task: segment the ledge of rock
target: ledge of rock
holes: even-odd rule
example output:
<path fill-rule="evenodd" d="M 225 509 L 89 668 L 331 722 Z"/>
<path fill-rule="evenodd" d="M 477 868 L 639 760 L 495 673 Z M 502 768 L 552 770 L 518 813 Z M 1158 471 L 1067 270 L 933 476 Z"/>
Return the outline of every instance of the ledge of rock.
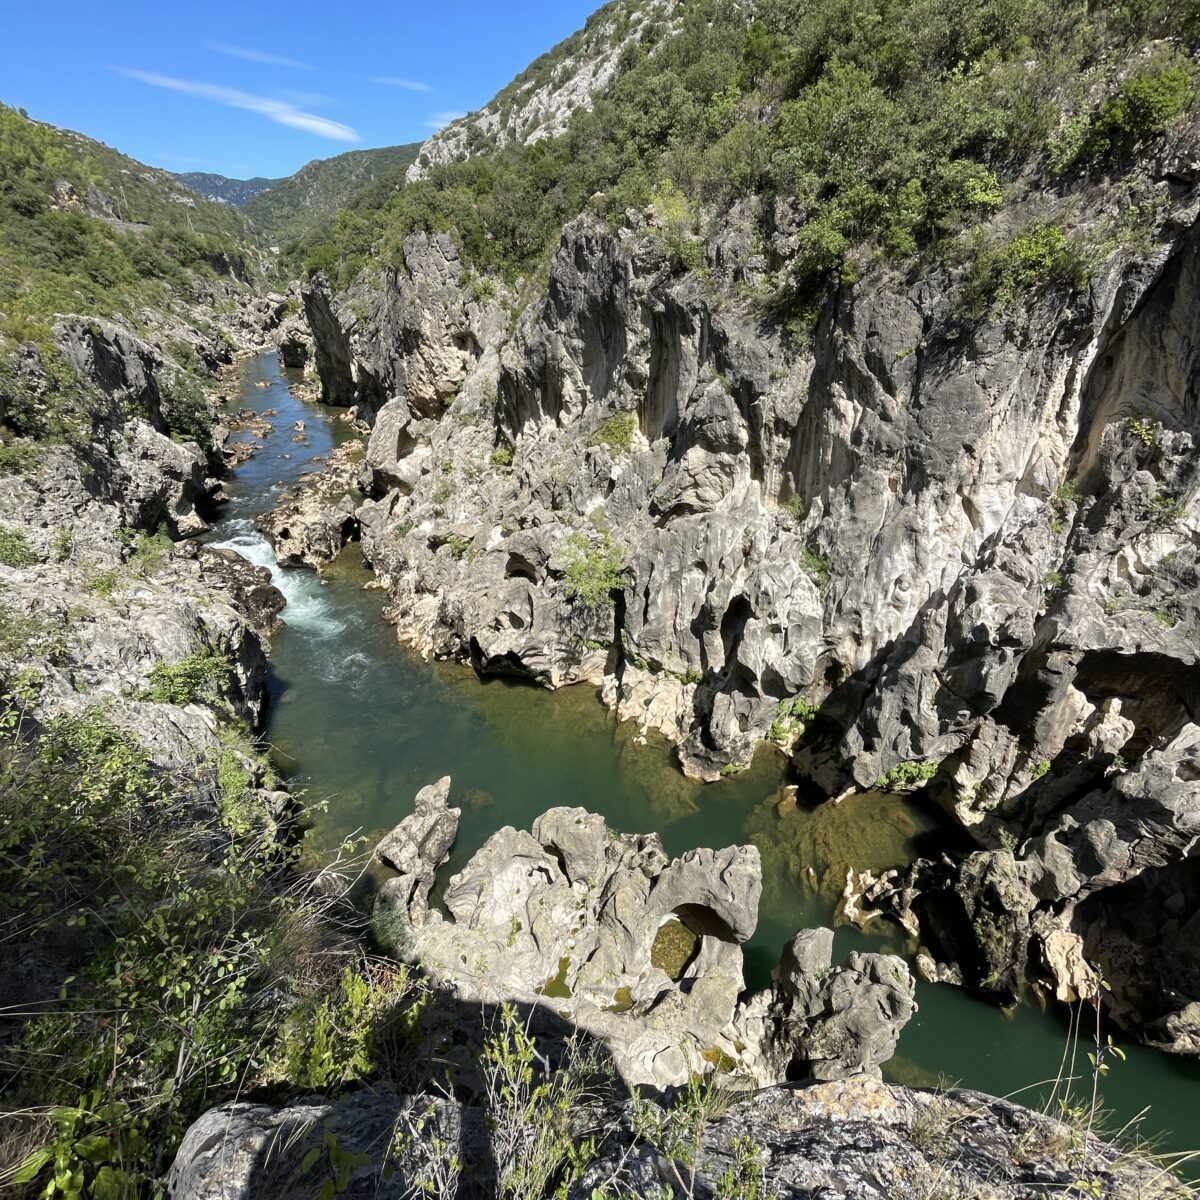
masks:
<path fill-rule="evenodd" d="M 492 836 L 445 888 L 443 912 L 427 903 L 437 869 L 449 859 L 460 811 L 449 807 L 450 781 L 447 777 L 418 794 L 415 811 L 380 842 L 376 855 L 400 872 L 381 886 L 375 905 L 376 935 L 398 956 L 421 967 L 430 980 L 462 1000 L 491 1003 L 510 999 L 545 1006 L 606 1042 L 625 1081 L 666 1090 L 718 1065 L 743 1086 L 775 1083 L 799 1076 L 833 1078 L 864 1070 L 875 1071 L 893 1052 L 900 1030 L 915 1011 L 912 980 L 905 962 L 891 956 L 854 954 L 846 967 L 833 967 L 830 931 L 804 931 L 792 941 L 772 987 L 746 998 L 741 945 L 754 933 L 762 884 L 759 851 L 752 846 L 694 850 L 670 860 L 657 835 L 628 835 L 609 829 L 602 817 L 580 808 L 551 808 L 526 831 L 505 827 Z"/>

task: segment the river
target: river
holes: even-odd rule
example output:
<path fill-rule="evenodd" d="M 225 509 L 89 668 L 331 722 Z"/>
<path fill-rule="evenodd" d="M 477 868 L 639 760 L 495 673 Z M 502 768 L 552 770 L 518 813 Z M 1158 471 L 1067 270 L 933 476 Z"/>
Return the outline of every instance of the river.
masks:
<path fill-rule="evenodd" d="M 276 410 L 271 432 L 255 455 L 235 470 L 226 487 L 230 499 L 211 538 L 268 567 L 287 600 L 283 628 L 271 642 L 271 705 L 267 735 L 280 768 L 309 801 L 325 802 L 309 834 L 312 853 L 325 853 L 353 834 L 378 835 L 409 814 L 416 790 L 446 774 L 453 776 L 452 802 L 464 810 L 459 837 L 442 883 L 495 831 L 506 824 L 525 827 L 551 805 L 584 805 L 624 832 L 659 832 L 669 853 L 754 841 L 763 853 L 764 890 L 758 930 L 746 947 L 748 983 L 764 985 L 784 941 L 799 927 L 830 922 L 846 867 L 899 867 L 950 835 L 936 815 L 898 797 L 870 795 L 812 809 L 777 806 L 785 779 L 783 756 L 763 747 L 749 770 L 713 785 L 698 785 L 681 776 L 664 741 L 639 746 L 586 686 L 548 691 L 502 680 L 481 681 L 464 665 L 428 663 L 403 647 L 381 616 L 383 598 L 352 546 L 326 574 L 280 567 L 252 520 L 350 432 L 334 410 L 295 399 L 272 353 L 240 363 L 232 409 Z M 1066 1015 L 1025 1004 L 1006 1014 L 948 985 L 918 984 L 919 1013 L 907 1026 L 887 1074 L 897 1081 L 922 1085 L 948 1081 L 1037 1105 L 1045 1082 L 1058 1074 L 1067 1038 Z M 1150 1107 L 1141 1131 L 1172 1152 L 1200 1147 L 1200 1063 L 1126 1044 L 1127 1062 L 1115 1061 L 1102 1089 L 1116 1127 Z M 878 921 L 869 933 L 839 929 L 837 953 L 856 948 L 900 950 L 899 932 Z M 1077 1071 L 1088 1072 L 1085 1044 L 1079 1049 Z"/>

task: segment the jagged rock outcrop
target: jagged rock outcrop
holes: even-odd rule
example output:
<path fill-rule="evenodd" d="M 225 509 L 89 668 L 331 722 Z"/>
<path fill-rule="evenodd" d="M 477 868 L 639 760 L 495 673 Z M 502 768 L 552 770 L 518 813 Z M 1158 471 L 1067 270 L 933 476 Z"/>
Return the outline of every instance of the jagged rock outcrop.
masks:
<path fill-rule="evenodd" d="M 233 608 L 243 616 L 260 636 L 270 636 L 278 629 L 280 616 L 286 604 L 286 599 L 273 583 L 270 569 L 250 562 L 235 551 L 211 546 L 203 546 L 196 551 L 201 561 L 203 578 L 208 586 L 226 595 Z"/>
<path fill-rule="evenodd" d="M 257 518 L 258 527 L 272 543 L 278 560 L 281 564 L 319 566 L 332 561 L 357 532 L 356 508 L 360 497 L 357 489 L 361 466 L 361 449 L 350 441 L 330 453 L 322 468 L 307 475 L 286 493 L 278 505 Z"/>
<path fill-rule="evenodd" d="M 832 966 L 833 930 L 800 930 L 784 950 L 773 987 L 744 1001 L 735 1020 L 752 1054 L 757 1051 L 764 1061 L 757 1073 L 778 1080 L 795 1078 L 838 1079 L 862 1073 L 879 1075 L 879 1066 L 893 1056 L 901 1029 L 916 1012 L 914 982 L 903 959 L 892 955 L 851 953 L 840 969 Z"/>
<path fill-rule="evenodd" d="M 450 781 L 447 777 L 418 794 L 415 811 L 377 845 L 376 856 L 399 871 L 376 894 L 375 928 L 386 945 L 460 1000 L 491 1003 L 514 1000 L 550 1008 L 605 1042 L 626 1082 L 669 1088 L 720 1063 L 730 1076 L 763 1084 L 799 1077 L 833 1078 L 876 1068 L 894 1052 L 900 1030 L 915 1011 L 911 978 L 902 959 L 854 954 L 846 967 L 833 968 L 831 932 L 799 934 L 793 947 L 811 942 L 809 955 L 786 954 L 776 987 L 743 1002 L 742 944 L 755 931 L 762 880 L 756 847 L 696 850 L 670 861 L 657 835 L 633 836 L 610 830 L 601 817 L 578 808 L 551 808 L 526 832 L 507 827 L 495 833 L 446 887 L 441 907 L 429 908 L 429 896 L 438 867 L 446 862 L 457 831 L 459 810 L 448 806 Z"/>
<path fill-rule="evenodd" d="M 988 1196 L 990 1200 L 1027 1200 L 1073 1189 L 1082 1178 L 1097 1195 L 1182 1200 L 1183 1190 L 1162 1168 L 1017 1104 L 961 1089 L 938 1093 L 891 1086 L 859 1076 L 800 1088 L 771 1088 L 734 1101 L 716 1119 L 699 1123 L 697 1139 L 667 1150 L 647 1134 L 648 1118 L 621 1107 L 576 1114 L 582 1135 L 603 1135 L 568 1196 L 581 1200 L 601 1194 L 623 1200 L 646 1197 L 789 1196 L 842 1200 L 904 1200 L 938 1196 Z M 168 1191 L 173 1200 L 246 1200 L 259 1196 L 297 1197 L 310 1194 L 334 1173 L 324 1152 L 330 1135 L 349 1164 L 341 1195 L 402 1200 L 424 1178 L 442 1195 L 467 1200 L 496 1196 L 498 1172 L 509 1166 L 488 1128 L 485 1109 L 430 1096 L 353 1094 L 336 1101 L 313 1099 L 279 1107 L 242 1103 L 211 1110 L 189 1129 L 171 1172 Z"/>

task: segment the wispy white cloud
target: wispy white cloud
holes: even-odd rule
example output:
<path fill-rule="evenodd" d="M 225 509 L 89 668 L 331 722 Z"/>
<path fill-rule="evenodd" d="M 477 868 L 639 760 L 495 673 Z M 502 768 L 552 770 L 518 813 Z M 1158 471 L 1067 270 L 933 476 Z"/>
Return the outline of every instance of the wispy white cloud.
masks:
<path fill-rule="evenodd" d="M 272 89 L 278 97 L 298 107 L 305 108 L 336 107 L 340 106 L 341 102 L 334 98 L 321 93 L 283 89 Z"/>
<path fill-rule="evenodd" d="M 207 49 L 223 55 L 261 64 L 278 66 L 292 69 L 313 70 L 312 65 L 291 58 L 219 42 L 204 42 Z"/>
<path fill-rule="evenodd" d="M 360 141 L 357 131 L 348 126 L 302 110 L 285 101 L 248 93 L 214 84 L 187 81 L 151 72 L 119 67 L 113 69 L 128 77 L 149 85 L 208 100 L 230 107 L 256 113 L 274 122 L 328 139 L 346 142 Z"/>
<path fill-rule="evenodd" d="M 424 123 L 425 126 L 434 130 L 439 130 L 454 121 L 468 115 L 464 112 L 450 111 L 431 113 L 429 117 Z"/>
<path fill-rule="evenodd" d="M 415 92 L 428 93 L 434 90 L 429 84 L 419 81 L 390 76 L 375 76 L 368 79 L 372 83 L 399 88 Z"/>

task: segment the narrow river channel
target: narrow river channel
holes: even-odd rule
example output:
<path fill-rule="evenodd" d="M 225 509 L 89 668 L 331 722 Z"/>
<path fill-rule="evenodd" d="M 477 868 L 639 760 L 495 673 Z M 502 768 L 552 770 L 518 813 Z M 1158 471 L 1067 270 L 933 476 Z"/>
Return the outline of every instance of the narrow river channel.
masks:
<path fill-rule="evenodd" d="M 908 862 L 924 842 L 945 836 L 936 817 L 900 798 L 873 794 L 810 810 L 779 803 L 785 779 L 783 757 L 764 748 L 749 771 L 711 786 L 693 784 L 674 768 L 669 745 L 635 745 L 628 727 L 617 725 L 589 688 L 571 688 L 555 693 L 503 681 L 482 682 L 463 665 L 429 663 L 402 647 L 381 616 L 383 593 L 363 587 L 371 580 L 354 546 L 320 580 L 312 571 L 280 568 L 253 520 L 349 433 L 336 411 L 293 398 L 273 353 L 240 364 L 231 409 L 276 410 L 266 442 L 226 483 L 230 500 L 212 537 L 271 570 L 288 603 L 283 628 L 272 641 L 272 704 L 267 734 L 283 772 L 314 801 L 327 801 L 310 834 L 314 854 L 332 848 L 355 831 L 372 836 L 389 829 L 410 812 L 415 791 L 445 774 L 454 777 L 452 802 L 464 809 L 459 838 L 445 880 L 492 834 L 503 825 L 522 827 L 554 804 L 584 805 L 624 832 L 659 832 L 669 852 L 753 841 L 764 855 L 764 889 L 758 931 L 746 948 L 748 983 L 763 985 L 785 939 L 801 926 L 830 923 L 848 864 L 878 870 Z M 1007 1015 L 948 985 L 919 984 L 920 1013 L 907 1027 L 888 1073 L 896 1081 L 925 1085 L 947 1080 L 1036 1106 L 1060 1067 L 1067 1038 L 1066 1016 L 1025 1004 Z M 1150 1107 L 1141 1132 L 1169 1151 L 1200 1148 L 1200 1063 L 1126 1045 L 1128 1061 L 1115 1061 L 1102 1089 L 1116 1127 Z M 898 933 L 880 922 L 869 933 L 840 929 L 837 950 L 900 948 Z M 1076 1070 L 1087 1074 L 1086 1044 L 1080 1046 Z M 302 442 L 292 430 L 300 419 L 306 424 Z"/>

